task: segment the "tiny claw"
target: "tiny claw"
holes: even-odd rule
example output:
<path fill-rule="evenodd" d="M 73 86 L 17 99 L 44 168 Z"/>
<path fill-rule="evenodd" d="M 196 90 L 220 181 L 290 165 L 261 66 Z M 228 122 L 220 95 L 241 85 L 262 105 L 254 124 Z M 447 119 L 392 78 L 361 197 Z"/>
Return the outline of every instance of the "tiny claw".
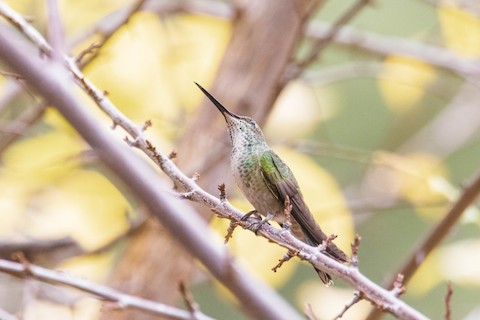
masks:
<path fill-rule="evenodd" d="M 268 214 L 266 218 L 260 221 L 258 226 L 255 230 L 255 235 L 258 235 L 258 232 L 265 223 L 268 224 L 269 224 L 269 221 L 273 219 L 273 215 L 272 214 Z"/>
<path fill-rule="evenodd" d="M 257 211 L 255 210 L 251 210 L 253 211 L 250 211 L 244 215 L 242 216 L 241 221 L 245 221 L 249 219 L 250 217 L 250 216 L 254 215 L 260 218 L 261 219 Z"/>

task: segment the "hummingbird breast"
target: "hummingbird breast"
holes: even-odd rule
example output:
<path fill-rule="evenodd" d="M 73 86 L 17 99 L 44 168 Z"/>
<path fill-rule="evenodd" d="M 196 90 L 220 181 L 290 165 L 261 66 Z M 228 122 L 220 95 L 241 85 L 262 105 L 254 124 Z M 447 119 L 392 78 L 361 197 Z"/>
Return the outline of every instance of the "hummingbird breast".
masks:
<path fill-rule="evenodd" d="M 263 177 L 260 162 L 260 157 L 265 150 L 262 148 L 251 146 L 244 148 L 233 148 L 231 155 L 231 167 L 235 181 L 238 186 L 246 198 L 254 207 L 257 212 L 265 217 L 269 214 L 274 214 L 274 220 L 280 223 L 284 222 L 283 213 L 284 207 L 269 189 Z"/>

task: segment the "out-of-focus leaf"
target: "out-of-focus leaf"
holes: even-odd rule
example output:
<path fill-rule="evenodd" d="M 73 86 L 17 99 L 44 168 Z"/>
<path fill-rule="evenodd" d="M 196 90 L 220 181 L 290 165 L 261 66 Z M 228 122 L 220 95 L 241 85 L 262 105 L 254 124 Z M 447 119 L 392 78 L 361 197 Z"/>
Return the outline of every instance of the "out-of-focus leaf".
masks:
<path fill-rule="evenodd" d="M 396 113 L 403 113 L 407 112 L 422 98 L 425 93 L 425 88 L 432 83 L 436 76 L 435 68 L 428 64 L 410 57 L 400 56 L 389 56 L 384 61 L 383 70 L 379 77 L 379 86 L 389 109 Z"/>
<path fill-rule="evenodd" d="M 402 156 L 384 152 L 377 152 L 375 155 L 375 163 L 388 166 L 391 170 L 389 170 L 389 174 L 383 174 L 388 177 L 381 181 L 385 184 L 380 187 L 397 193 L 399 197 L 407 200 L 415 206 L 418 205 L 417 210 L 428 217 L 438 218 L 439 209 L 432 209 L 430 205 L 435 207 L 449 200 L 453 200 L 456 196 L 455 190 L 449 183 L 446 178 L 447 172 L 446 168 L 442 165 L 441 161 L 432 155 L 423 153 L 418 153 Z"/>
<path fill-rule="evenodd" d="M 477 271 L 480 270 L 480 255 L 474 254 L 480 250 L 480 241 L 477 239 L 467 239 L 450 244 L 440 248 L 431 254 L 422 264 L 417 272 L 412 279 L 409 286 L 409 292 L 418 295 L 423 295 L 427 293 L 437 285 L 448 280 L 463 286 L 470 287 L 480 287 L 480 273 Z"/>
<path fill-rule="evenodd" d="M 449 2 L 448 4 L 438 6 L 438 15 L 445 42 L 448 47 L 463 55 L 471 57 L 478 57 L 480 54 L 480 19 L 471 13 L 453 5 Z"/>
<path fill-rule="evenodd" d="M 277 100 L 264 131 L 266 135 L 271 137 L 278 141 L 286 139 L 296 139 L 303 138 L 314 130 L 320 122 L 328 119 L 334 115 L 336 106 L 327 90 L 323 90 L 321 96 L 315 91 L 323 89 L 319 88 L 314 89 L 303 82 L 299 81 L 294 81 L 285 88 Z"/>
<path fill-rule="evenodd" d="M 29 229 L 30 233 L 37 237 L 45 237 L 70 235 L 86 249 L 94 249 L 109 242 L 128 228 L 128 222 L 126 218 L 128 203 L 120 192 L 104 176 L 97 172 L 86 170 L 76 170 L 54 185 L 44 191 L 42 195 L 37 200 L 37 208 L 33 222 Z"/>
<path fill-rule="evenodd" d="M 154 118 L 154 122 L 162 121 L 162 127 L 177 122 L 184 110 L 198 104 L 200 93 L 195 88 L 193 82 L 208 83 L 214 74 L 230 35 L 230 24 L 224 21 L 211 18 L 180 15 L 166 18 L 162 22 L 156 14 L 143 12 L 134 16 L 127 25 L 118 31 L 102 50 L 104 54 L 90 65 L 87 71 L 88 76 L 98 87 L 106 89 L 109 93 L 109 98 L 130 118 L 143 121 Z M 205 50 L 211 55 L 199 54 Z"/>
<path fill-rule="evenodd" d="M 29 185 L 33 186 L 54 181 L 58 178 L 66 174 L 79 165 L 78 158 L 75 158 L 78 154 L 85 146 L 81 140 L 68 133 L 57 131 L 53 131 L 48 133 L 28 138 L 20 141 L 14 144 L 6 150 L 2 157 L 4 164 L 1 170 L 2 179 L 16 179 Z"/>

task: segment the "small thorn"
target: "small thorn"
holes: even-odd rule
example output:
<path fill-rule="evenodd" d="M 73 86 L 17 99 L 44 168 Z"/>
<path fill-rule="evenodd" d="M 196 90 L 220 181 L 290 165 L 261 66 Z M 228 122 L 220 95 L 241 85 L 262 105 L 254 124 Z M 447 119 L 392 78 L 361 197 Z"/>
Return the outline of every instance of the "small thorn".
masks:
<path fill-rule="evenodd" d="M 144 125 L 143 125 L 141 130 L 144 131 L 148 130 L 147 129 L 153 125 L 151 120 L 149 119 L 145 121 Z"/>
<path fill-rule="evenodd" d="M 199 182 L 198 181 L 200 178 L 200 174 L 197 172 L 195 172 L 192 177 L 191 179 L 195 182 Z"/>
<path fill-rule="evenodd" d="M 169 155 L 168 156 L 169 159 L 172 160 L 176 158 L 177 156 L 177 155 L 176 151 L 171 151 Z M 150 145 L 151 147 L 151 144 Z"/>

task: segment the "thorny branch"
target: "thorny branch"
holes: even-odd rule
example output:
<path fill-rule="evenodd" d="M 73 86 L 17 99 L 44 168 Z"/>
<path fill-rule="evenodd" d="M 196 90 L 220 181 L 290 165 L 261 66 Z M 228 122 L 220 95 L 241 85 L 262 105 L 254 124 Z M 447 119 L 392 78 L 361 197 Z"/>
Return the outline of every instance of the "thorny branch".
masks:
<path fill-rule="evenodd" d="M 0 271 L 22 278 L 32 278 L 44 282 L 65 285 L 91 294 L 103 300 L 114 302 L 119 309 L 135 309 L 157 315 L 166 316 L 173 319 L 177 319 L 190 320 L 192 315 L 191 312 L 183 310 L 142 298 L 125 294 L 105 286 L 94 283 L 85 279 L 74 277 L 63 272 L 54 271 L 30 264 L 23 256 L 20 263 L 0 259 Z M 195 313 L 197 320 L 212 320 L 214 319 L 203 314 L 197 310 Z"/>
<path fill-rule="evenodd" d="M 313 45 L 308 55 L 298 62 L 293 65 L 289 72 L 286 76 L 284 80 L 285 83 L 293 79 L 298 77 L 305 69 L 309 65 L 316 60 L 317 60 L 320 54 L 329 44 L 342 27 L 355 17 L 365 6 L 369 4 L 372 0 L 357 0 L 352 7 L 347 10 L 331 27 L 324 37 L 318 38 Z"/>

